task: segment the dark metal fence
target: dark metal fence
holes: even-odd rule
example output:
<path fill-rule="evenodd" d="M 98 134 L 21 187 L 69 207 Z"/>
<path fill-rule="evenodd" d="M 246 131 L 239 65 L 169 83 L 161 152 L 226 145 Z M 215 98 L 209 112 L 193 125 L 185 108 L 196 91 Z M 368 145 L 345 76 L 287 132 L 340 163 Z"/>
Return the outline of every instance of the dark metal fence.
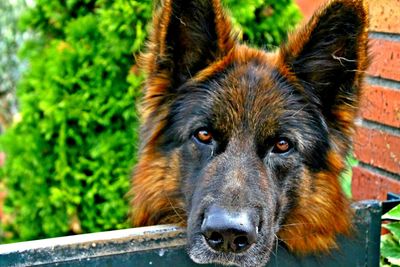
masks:
<path fill-rule="evenodd" d="M 184 229 L 171 225 L 156 226 L 113 231 L 64 237 L 2 245 L 0 245 L 0 266 L 30 266 L 34 265 L 57 266 L 115 266 L 119 267 L 130 266 L 166 266 L 170 267 L 189 266 L 197 266 L 187 256 L 185 250 L 186 237 Z M 379 255 L 380 227 L 382 206 L 379 202 L 373 201 L 357 202 L 353 205 L 356 215 L 354 219 L 355 235 L 351 238 L 339 236 L 339 248 L 328 254 L 309 255 L 301 257 L 291 254 L 282 246 L 278 247 L 267 266 L 272 267 L 279 266 L 286 267 L 315 267 L 319 266 L 330 267 L 379 266 Z"/>

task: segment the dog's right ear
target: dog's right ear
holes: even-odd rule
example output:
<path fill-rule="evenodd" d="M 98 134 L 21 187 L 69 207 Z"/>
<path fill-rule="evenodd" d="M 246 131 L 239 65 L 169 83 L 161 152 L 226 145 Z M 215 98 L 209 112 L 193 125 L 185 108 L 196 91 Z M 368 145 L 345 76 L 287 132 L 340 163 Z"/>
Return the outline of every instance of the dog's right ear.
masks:
<path fill-rule="evenodd" d="M 212 62 L 225 55 L 234 46 L 234 41 L 231 37 L 231 26 L 223 11 L 219 0 L 163 0 L 159 5 L 157 12 L 153 19 L 153 31 L 151 34 L 147 53 L 143 57 L 144 68 L 151 80 L 158 83 L 157 89 L 160 90 L 160 79 L 164 80 L 164 89 L 176 88 L 198 72 Z M 153 92 L 158 95 L 164 92 Z M 145 94 L 153 93 L 148 91 Z M 156 77 L 159 81 L 154 81 Z M 147 90 L 151 90 L 148 85 Z"/>

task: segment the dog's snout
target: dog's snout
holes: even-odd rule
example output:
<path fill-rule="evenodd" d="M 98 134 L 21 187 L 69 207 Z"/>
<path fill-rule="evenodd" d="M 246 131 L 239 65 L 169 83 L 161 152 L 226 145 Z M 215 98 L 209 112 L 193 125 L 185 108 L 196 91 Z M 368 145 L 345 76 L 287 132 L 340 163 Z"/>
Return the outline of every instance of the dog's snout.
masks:
<path fill-rule="evenodd" d="M 235 211 L 233 212 L 213 205 L 205 214 L 201 229 L 203 235 L 209 246 L 213 249 L 217 251 L 240 253 L 246 251 L 252 244 L 256 242 L 257 236 L 257 227 L 255 221 L 255 219 L 249 211 Z"/>

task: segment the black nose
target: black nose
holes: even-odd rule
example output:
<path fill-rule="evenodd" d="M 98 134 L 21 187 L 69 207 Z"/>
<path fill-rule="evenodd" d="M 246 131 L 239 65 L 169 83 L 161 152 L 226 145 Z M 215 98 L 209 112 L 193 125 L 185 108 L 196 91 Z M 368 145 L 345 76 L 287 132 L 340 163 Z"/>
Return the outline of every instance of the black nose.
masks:
<path fill-rule="evenodd" d="M 202 233 L 210 247 L 216 251 L 231 252 L 238 253 L 247 250 L 252 244 L 256 242 L 257 234 L 257 227 L 249 211 L 233 212 L 216 206 L 211 206 L 205 214 L 201 229 Z"/>

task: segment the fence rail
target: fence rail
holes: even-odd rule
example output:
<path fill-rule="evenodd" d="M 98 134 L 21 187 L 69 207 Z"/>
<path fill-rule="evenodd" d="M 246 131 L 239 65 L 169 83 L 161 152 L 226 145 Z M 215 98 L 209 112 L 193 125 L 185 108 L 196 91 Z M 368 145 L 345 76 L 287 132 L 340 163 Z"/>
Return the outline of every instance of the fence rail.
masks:
<path fill-rule="evenodd" d="M 154 226 L 80 235 L 9 244 L 0 246 L 0 266 L 32 266 L 36 265 L 55 266 L 115 266 L 122 267 L 127 266 L 131 267 L 135 266 L 197 266 L 188 257 L 185 252 L 186 234 L 184 229 L 171 225 Z M 376 201 L 356 202 L 353 206 L 355 213 L 354 223 L 356 231 L 353 237 L 338 236 L 339 248 L 328 254 L 309 255 L 301 257 L 289 253 L 283 246 L 278 246 L 267 267 L 283 266 L 298 267 L 302 266 L 311 267 L 323 266 L 328 267 L 379 266 L 380 219 L 382 207 L 380 203 Z"/>

